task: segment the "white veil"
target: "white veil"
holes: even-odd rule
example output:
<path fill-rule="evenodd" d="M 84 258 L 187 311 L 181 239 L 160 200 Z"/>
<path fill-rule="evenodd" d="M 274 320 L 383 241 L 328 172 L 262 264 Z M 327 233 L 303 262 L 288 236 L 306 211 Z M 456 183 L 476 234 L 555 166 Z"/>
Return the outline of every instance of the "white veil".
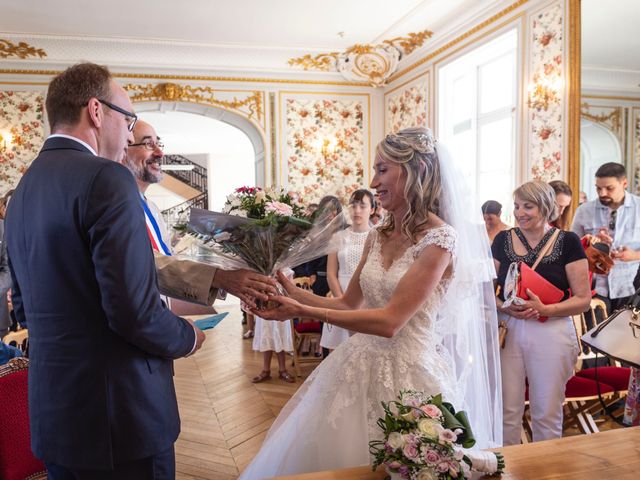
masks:
<path fill-rule="evenodd" d="M 439 204 L 439 216 L 456 230 L 458 234 L 454 274 L 438 315 L 437 327 L 454 365 L 457 379 L 458 397 L 463 403 L 455 406 L 466 411 L 477 442 L 476 448 L 494 448 L 502 445 L 502 397 L 497 315 L 493 283 L 495 271 L 486 230 L 482 219 L 480 206 L 476 204 L 475 198 L 465 184 L 463 175 L 458 173 L 450 153 L 440 144 L 435 144 L 440 166 L 442 181 L 442 192 Z"/>

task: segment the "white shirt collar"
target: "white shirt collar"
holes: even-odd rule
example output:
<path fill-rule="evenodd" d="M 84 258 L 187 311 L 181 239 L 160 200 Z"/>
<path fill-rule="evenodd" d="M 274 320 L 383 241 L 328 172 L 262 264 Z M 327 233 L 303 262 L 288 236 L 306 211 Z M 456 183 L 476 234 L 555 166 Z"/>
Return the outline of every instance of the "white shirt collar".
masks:
<path fill-rule="evenodd" d="M 79 143 L 85 147 L 95 156 L 97 156 L 96 152 L 92 147 L 82 140 L 76 137 L 64 134 L 52 134 L 47 138 L 54 138 L 58 137 L 73 140 Z"/>

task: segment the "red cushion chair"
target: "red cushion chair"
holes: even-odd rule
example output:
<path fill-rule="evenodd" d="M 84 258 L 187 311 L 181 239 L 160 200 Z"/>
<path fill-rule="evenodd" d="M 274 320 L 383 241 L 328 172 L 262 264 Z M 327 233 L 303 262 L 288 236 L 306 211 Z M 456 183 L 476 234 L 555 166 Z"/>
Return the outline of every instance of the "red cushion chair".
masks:
<path fill-rule="evenodd" d="M 595 381 L 591 379 L 573 375 L 567 383 L 565 390 L 565 397 L 567 400 L 574 399 L 598 397 L 598 387 Z M 612 393 L 616 390 L 611 386 L 600 381 L 600 392 L 602 395 Z"/>
<path fill-rule="evenodd" d="M 628 367 L 605 366 L 603 367 L 598 367 L 597 372 L 598 381 L 602 384 L 610 385 L 616 392 L 623 392 L 628 390 L 629 380 L 631 371 Z M 576 376 L 589 379 L 595 381 L 596 377 L 596 368 L 587 368 L 577 372 Z"/>
<path fill-rule="evenodd" d="M 297 322 L 294 328 L 299 333 L 321 333 L 321 322 L 317 321 L 311 321 L 307 320 L 302 322 Z"/>
<path fill-rule="evenodd" d="M 24 358 L 17 358 L 0 367 L 0 480 L 25 480 L 46 479 L 46 472 L 44 464 L 39 460 L 35 458 L 31 450 L 30 439 L 27 390 L 28 360 Z"/>

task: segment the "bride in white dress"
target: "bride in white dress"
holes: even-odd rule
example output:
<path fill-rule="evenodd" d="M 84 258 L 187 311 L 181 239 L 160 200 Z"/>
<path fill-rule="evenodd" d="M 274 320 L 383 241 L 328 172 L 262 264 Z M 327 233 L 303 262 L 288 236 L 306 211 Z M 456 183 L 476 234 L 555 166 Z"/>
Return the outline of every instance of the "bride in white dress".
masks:
<path fill-rule="evenodd" d="M 284 319 L 302 316 L 315 318 L 326 323 L 359 332 L 342 344 L 318 366 L 283 409 L 271 428 L 262 448 L 240 478 L 249 480 L 370 464 L 369 441 L 383 437 L 376 421 L 383 413 L 380 401 L 393 400 L 402 389 L 414 389 L 430 394 L 440 393 L 458 409 L 467 409 L 480 448 L 501 444 L 501 412 L 496 319 L 487 241 L 480 216 L 480 209 L 476 209 L 477 224 L 471 223 L 459 213 L 470 209 L 469 198 L 454 198 L 456 178 L 447 172 L 430 131 L 416 127 L 388 136 L 378 145 L 371 187 L 376 189 L 382 206 L 389 212 L 383 225 L 369 234 L 362 259 L 344 295 L 339 298 L 321 298 L 297 288 L 283 276 L 279 279 L 291 297 L 273 297 L 281 304 L 277 309 L 259 312 L 263 318 Z M 465 238 L 461 237 L 458 227 L 465 229 Z"/>

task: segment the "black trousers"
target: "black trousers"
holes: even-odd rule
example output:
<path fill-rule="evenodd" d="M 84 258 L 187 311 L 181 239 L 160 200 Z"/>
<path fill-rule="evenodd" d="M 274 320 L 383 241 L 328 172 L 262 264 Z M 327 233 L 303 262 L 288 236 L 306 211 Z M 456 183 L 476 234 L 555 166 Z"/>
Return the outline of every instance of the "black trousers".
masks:
<path fill-rule="evenodd" d="M 150 457 L 145 458 L 122 463 L 115 466 L 113 470 L 101 470 L 79 469 L 69 468 L 46 462 L 45 463 L 48 475 L 48 480 L 175 480 L 175 454 L 173 445 L 170 449 Z"/>

